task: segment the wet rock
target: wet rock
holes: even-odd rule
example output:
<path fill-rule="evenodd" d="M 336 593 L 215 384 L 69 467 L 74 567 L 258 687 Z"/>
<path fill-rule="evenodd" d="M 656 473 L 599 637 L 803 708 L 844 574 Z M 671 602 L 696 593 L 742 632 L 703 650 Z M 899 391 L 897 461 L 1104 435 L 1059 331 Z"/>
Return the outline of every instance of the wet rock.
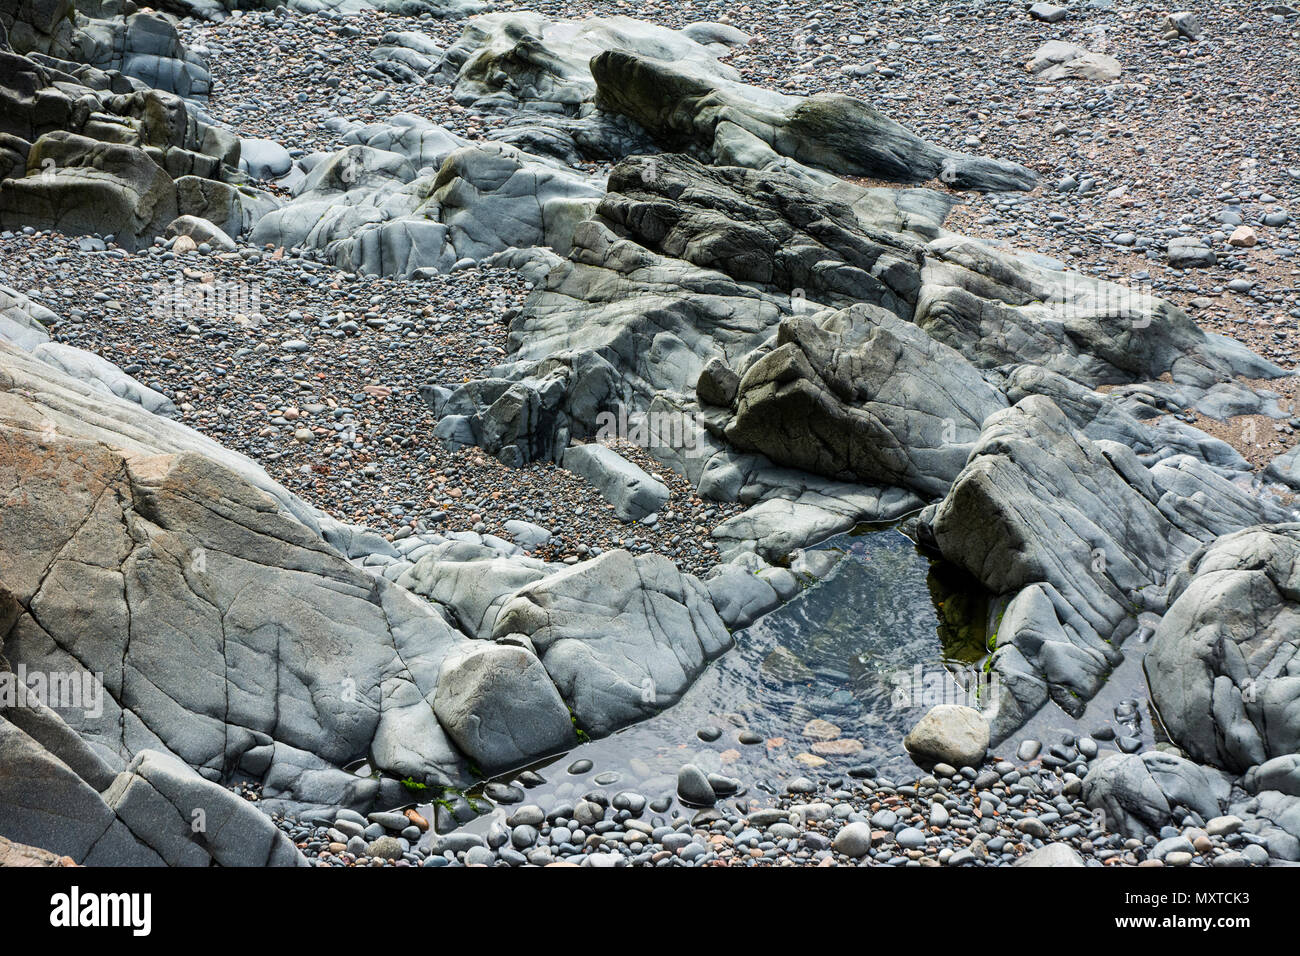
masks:
<path fill-rule="evenodd" d="M 693 764 L 685 764 L 678 771 L 677 790 L 678 796 L 686 803 L 696 806 L 712 806 L 716 800 L 717 796 L 706 775 L 701 769 Z"/>

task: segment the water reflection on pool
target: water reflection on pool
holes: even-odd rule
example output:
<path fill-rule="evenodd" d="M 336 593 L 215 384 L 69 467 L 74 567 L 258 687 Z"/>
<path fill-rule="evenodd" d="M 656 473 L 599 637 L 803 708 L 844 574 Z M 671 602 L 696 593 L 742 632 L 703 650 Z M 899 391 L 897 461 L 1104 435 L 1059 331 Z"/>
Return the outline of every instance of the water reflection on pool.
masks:
<path fill-rule="evenodd" d="M 655 717 L 535 767 L 549 781 L 530 801 L 550 794 L 566 800 L 593 788 L 596 776 L 618 774 L 617 782 L 604 784 L 608 792 L 634 788 L 651 799 L 674 792 L 677 768 L 687 761 L 767 790 L 779 789 L 785 779 L 799 774 L 834 775 L 870 764 L 886 775 L 911 765 L 901 746 L 902 737 L 931 704 L 966 701 L 961 684 L 970 685 L 985 655 L 986 606 L 981 595 L 950 567 L 934 565 L 895 529 L 872 529 L 834 537 L 818 547 L 844 554 L 831 572 L 791 601 L 734 635 L 736 647 L 713 663 L 675 706 Z M 581 757 L 593 761 L 591 772 L 570 776 L 565 769 Z M 716 740 L 705 742 L 696 733 L 708 727 L 722 731 Z"/>

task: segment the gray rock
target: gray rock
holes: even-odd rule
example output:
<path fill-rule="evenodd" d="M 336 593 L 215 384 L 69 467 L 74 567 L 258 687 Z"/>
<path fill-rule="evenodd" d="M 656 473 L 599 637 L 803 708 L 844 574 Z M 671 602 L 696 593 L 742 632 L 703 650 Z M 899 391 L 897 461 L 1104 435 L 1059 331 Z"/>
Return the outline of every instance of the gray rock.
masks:
<path fill-rule="evenodd" d="M 839 479 L 908 487 L 923 495 L 942 494 L 964 466 L 986 417 L 1005 406 L 1005 401 L 963 357 L 892 314 L 863 305 L 837 312 L 782 320 L 773 348 L 742 371 L 734 417 L 724 431 L 734 446 L 762 453 L 774 462 Z"/>
<path fill-rule="evenodd" d="M 536 550 L 549 542 L 553 536 L 548 529 L 529 522 L 517 520 L 509 520 L 504 523 L 503 528 L 520 547 L 529 552 Z"/>
<path fill-rule="evenodd" d="M 384 124 L 355 128 L 344 138 L 353 144 L 320 160 L 310 170 L 292 202 L 262 217 L 252 232 L 251 242 L 316 249 L 340 267 L 364 273 L 411 276 L 420 270 L 447 272 L 464 260 L 480 261 L 508 249 L 547 245 L 562 253 L 570 249 L 575 224 L 589 215 L 601 190 L 594 183 L 564 167 L 498 143 L 474 145 L 417 116 L 401 115 Z M 437 173 L 420 173 L 432 167 Z"/>
<path fill-rule="evenodd" d="M 1122 72 L 1121 63 L 1106 53 L 1092 52 L 1078 45 L 1057 40 L 1050 40 L 1041 45 L 1027 63 L 1028 70 L 1043 81 L 1084 80 L 1109 83 L 1118 80 Z"/>
<path fill-rule="evenodd" d="M 837 852 L 853 858 L 859 858 L 866 855 L 869 851 L 872 843 L 871 828 L 867 824 L 860 822 L 851 822 L 840 828 L 832 843 L 832 848 Z"/>
<path fill-rule="evenodd" d="M 1203 331 L 1185 314 L 1165 301 L 1114 284 L 1049 268 L 977 240 L 947 235 L 929 241 L 915 316 L 915 324 L 983 370 L 1025 363 L 1053 370 L 1085 386 L 1157 379 L 1168 372 L 1175 382 L 1208 387 L 1237 375 L 1278 377 L 1282 370 L 1241 348 L 1233 349 Z"/>
<path fill-rule="evenodd" d="M 401 841 L 397 838 L 390 836 L 382 836 L 368 843 L 366 850 L 367 855 L 373 858 L 392 860 L 401 859 L 404 853 Z"/>
<path fill-rule="evenodd" d="M 904 745 L 914 757 L 925 760 L 946 762 L 958 767 L 978 767 L 984 758 L 989 742 L 989 727 L 983 717 L 974 708 L 942 703 L 930 709 L 904 739 Z"/>
<path fill-rule="evenodd" d="M 1078 852 L 1073 847 L 1063 843 L 1049 843 L 1030 852 L 1016 860 L 1013 866 L 1020 867 L 1083 867 L 1084 863 Z"/>
<path fill-rule="evenodd" d="M 240 139 L 240 169 L 254 179 L 261 180 L 269 180 L 276 179 L 288 173 L 292 165 L 292 160 L 287 149 L 270 139 Z"/>
<path fill-rule="evenodd" d="M 1042 2 L 1031 4 L 1029 10 L 1030 16 L 1034 19 L 1049 23 L 1056 23 L 1064 20 L 1069 13 L 1069 8 L 1057 6 L 1053 4 Z"/>
<path fill-rule="evenodd" d="M 1217 539 L 1194 554 L 1176 576 L 1170 588 L 1171 605 L 1156 630 L 1145 664 L 1151 695 L 1173 740 L 1196 760 L 1241 773 L 1250 767 L 1300 750 L 1300 731 L 1284 716 L 1296 708 L 1300 688 L 1290 674 L 1300 640 L 1300 594 L 1296 589 L 1295 572 L 1300 563 L 1300 524 L 1286 524 L 1246 530 Z M 1258 649 L 1266 645 L 1269 653 L 1262 657 Z"/>
<path fill-rule="evenodd" d="M 26 177 L 0 181 L 0 228 L 19 228 L 26 226 L 55 229 L 70 235 L 114 235 L 121 246 L 133 250 L 153 240 L 177 214 L 176 190 L 171 177 L 144 150 L 128 145 L 106 143 L 65 131 L 55 131 L 42 136 L 32 145 Z"/>
<path fill-rule="evenodd" d="M 735 565 L 727 565 L 717 576 L 710 579 L 708 583 L 709 596 L 727 628 L 734 630 L 745 627 L 778 605 L 781 601 L 773 588 L 759 577 L 749 571 Z"/>
<path fill-rule="evenodd" d="M 1043 396 L 1030 395 L 1008 410 L 991 415 L 967 465 L 944 500 L 921 513 L 918 534 L 979 579 L 994 594 L 1016 595 L 1005 608 L 991 669 L 999 676 L 999 691 L 990 714 L 994 736 L 1001 739 L 1048 699 L 1076 715 L 1122 658 L 1118 645 L 1136 625 L 1132 609 L 1142 607 L 1142 590 L 1160 582 L 1203 542 L 1251 523 L 1281 517 L 1277 508 L 1250 496 L 1188 456 L 1169 459 L 1148 472 L 1128 448 L 1108 441 L 1094 442 L 1073 428 L 1057 406 Z M 1208 488 L 1224 505 L 1206 508 Z"/>
<path fill-rule="evenodd" d="M 1192 40 L 1200 39 L 1202 29 L 1199 19 L 1194 12 L 1186 11 L 1180 11 L 1168 15 L 1165 20 L 1166 28 L 1177 35 Z"/>
<path fill-rule="evenodd" d="M 1173 755 L 1156 751 L 1140 754 L 1111 754 L 1091 763 L 1083 784 L 1083 797 L 1089 808 L 1104 811 L 1107 829 L 1141 838 L 1158 833 L 1163 826 L 1180 822 L 1188 809 L 1204 819 L 1220 816 L 1225 809 L 1230 790 L 1230 782 L 1226 775 Z"/>
<path fill-rule="evenodd" d="M 492 635 L 501 606 L 521 587 L 543 579 L 552 571 L 541 562 L 529 558 L 507 557 L 492 547 L 470 541 L 451 540 L 434 546 L 398 577 L 397 582 L 400 586 L 430 599 L 447 608 L 461 629 L 472 636 L 482 639 Z"/>
<path fill-rule="evenodd" d="M 678 771 L 677 792 L 679 797 L 682 801 L 695 806 L 711 806 L 716 802 L 717 796 L 706 775 L 701 769 L 693 764 L 685 764 Z"/>
<path fill-rule="evenodd" d="M 594 443 L 572 446 L 564 451 L 561 463 L 564 468 L 587 479 L 614 508 L 615 514 L 624 521 L 636 521 L 660 510 L 670 497 L 666 486 L 607 446 Z"/>
<path fill-rule="evenodd" d="M 68 725 L 97 747 L 128 759 L 144 750 L 166 750 L 193 766 L 213 770 L 249 762 L 266 781 L 266 800 L 315 796 L 365 798 L 366 784 L 339 769 L 361 752 L 372 753 L 375 766 L 402 777 L 447 784 L 464 780 L 468 770 L 430 708 L 443 657 L 469 642 L 446 625 L 427 603 L 352 566 L 320 537 L 318 514 L 268 479 L 255 465 L 176 424 L 86 386 L 0 342 L 6 422 L 0 442 L 9 452 L 44 442 L 28 459 L 36 470 L 23 474 L 24 501 L 5 508 L 0 518 L 7 541 L 23 526 L 24 550 L 7 553 L 5 586 L 23 610 L 7 628 L 5 656 L 36 671 L 104 674 L 103 717 L 68 713 Z M 71 481 L 36 467 L 42 456 L 67 456 L 74 450 L 87 469 Z M 275 608 L 280 640 L 266 643 L 267 608 Z M 217 675 L 214 680 L 194 682 L 198 672 Z M 56 427 L 43 439 L 42 421 Z M 108 503 L 134 501 L 130 510 Z M 187 634 L 179 644 L 168 635 Z"/>
<path fill-rule="evenodd" d="M 1282 482 L 1292 488 L 1300 489 L 1300 445 L 1283 453 L 1274 458 L 1265 469 L 1265 474 L 1271 479 Z"/>
<path fill-rule="evenodd" d="M 164 235 L 169 238 L 183 235 L 192 239 L 197 245 L 208 244 L 216 251 L 233 251 L 237 246 L 226 232 L 208 220 L 192 215 L 181 215 L 166 227 Z"/>
<path fill-rule="evenodd" d="M 602 736 L 674 704 L 708 663 L 732 644 L 702 582 L 677 570 L 667 559 L 656 555 L 635 556 L 617 549 L 523 587 L 503 606 L 494 629 L 494 638 L 517 632 L 530 638 L 548 672 L 585 731 Z"/>
<path fill-rule="evenodd" d="M 662 142 L 690 142 L 723 165 L 794 168 L 786 159 L 841 175 L 872 176 L 906 182 L 919 182 L 939 177 L 960 188 L 991 189 L 1029 189 L 1034 185 L 1035 175 L 1017 164 L 956 153 L 926 142 L 864 102 L 843 95 L 820 94 L 805 98 L 772 94 L 717 76 L 705 75 L 679 63 L 670 64 L 623 50 L 607 50 L 591 59 L 591 73 L 597 84 L 596 104 L 600 109 L 629 117 Z"/>
<path fill-rule="evenodd" d="M 1214 252 L 1198 239 L 1187 237 L 1178 237 L 1170 240 L 1167 247 L 1167 260 L 1170 266 L 1176 268 L 1206 268 L 1217 264 L 1217 257 Z"/>
<path fill-rule="evenodd" d="M 180 413 L 171 400 L 158 392 L 141 384 L 116 366 L 99 356 L 63 343 L 47 342 L 30 349 L 33 357 L 91 387 L 95 391 L 114 396 L 139 405 L 148 412 L 168 418 L 180 418 Z"/>
<path fill-rule="evenodd" d="M 499 645 L 480 645 L 448 657 L 443 663 L 433 707 L 438 719 L 458 746 L 485 773 L 491 774 L 520 766 L 537 757 L 567 749 L 577 742 L 568 710 L 538 658 L 522 648 Z"/>

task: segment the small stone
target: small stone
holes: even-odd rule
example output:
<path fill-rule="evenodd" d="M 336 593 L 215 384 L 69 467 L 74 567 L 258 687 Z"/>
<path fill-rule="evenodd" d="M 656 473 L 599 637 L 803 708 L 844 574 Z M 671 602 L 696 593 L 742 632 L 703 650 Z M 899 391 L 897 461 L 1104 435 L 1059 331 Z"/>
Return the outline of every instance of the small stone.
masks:
<path fill-rule="evenodd" d="M 716 795 L 713 788 L 710 784 L 707 776 L 700 768 L 693 764 L 686 764 L 679 768 L 677 790 L 678 796 L 683 802 L 695 806 L 712 806 L 716 801 Z"/>
<path fill-rule="evenodd" d="M 1251 227 L 1244 225 L 1240 225 L 1234 230 L 1227 240 L 1229 245 L 1240 248 L 1247 248 L 1255 246 L 1257 242 L 1257 237 L 1255 232 Z"/>
<path fill-rule="evenodd" d="M 828 741 L 838 738 L 842 732 L 840 727 L 823 719 L 817 718 L 808 721 L 804 726 L 802 733 L 807 738 L 818 741 Z"/>
<path fill-rule="evenodd" d="M 1243 824 L 1243 820 L 1239 817 L 1234 815 L 1223 815 L 1211 819 L 1206 823 L 1205 830 L 1210 837 L 1221 836 L 1226 836 L 1237 832 Z"/>
<path fill-rule="evenodd" d="M 872 840 L 871 828 L 866 824 L 861 822 L 852 822 L 842 827 L 836 835 L 832 844 L 832 849 L 836 852 L 854 858 L 862 857 L 870 851 Z"/>

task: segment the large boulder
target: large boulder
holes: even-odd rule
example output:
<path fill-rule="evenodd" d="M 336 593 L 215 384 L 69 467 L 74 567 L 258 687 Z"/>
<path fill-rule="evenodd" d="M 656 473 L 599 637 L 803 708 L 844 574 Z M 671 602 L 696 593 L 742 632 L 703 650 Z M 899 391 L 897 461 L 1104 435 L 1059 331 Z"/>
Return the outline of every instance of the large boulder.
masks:
<path fill-rule="evenodd" d="M 989 725 L 978 711 L 970 707 L 950 704 L 940 704 L 930 709 L 904 739 L 904 747 L 917 759 L 933 762 L 943 762 L 958 767 L 978 767 L 984 759 L 989 743 Z"/>
<path fill-rule="evenodd" d="M 1289 524 L 1252 528 L 1219 538 L 1194 553 L 1171 586 L 1172 605 L 1157 627 L 1145 665 L 1152 698 L 1171 737 L 1194 759 L 1239 773 L 1272 759 L 1300 752 L 1300 609 L 1300 524 Z"/>
<path fill-rule="evenodd" d="M 135 147 L 101 142 L 83 136 L 62 131 L 45 134 L 31 146 L 26 177 L 0 181 L 0 228 L 19 228 L 26 226 L 55 229 L 71 235 L 113 235 L 122 247 L 133 250 L 152 241 L 177 215 L 176 189 L 171 177 L 142 150 Z"/>
<path fill-rule="evenodd" d="M 1104 814 L 1103 822 L 1105 829 L 1141 838 L 1159 833 L 1164 826 L 1181 824 L 1188 810 L 1199 814 L 1203 820 L 1211 819 L 1225 812 L 1232 782 L 1226 775 L 1169 753 L 1149 751 L 1141 754 L 1111 754 L 1091 764 L 1083 783 L 1083 798 L 1089 807 Z"/>
<path fill-rule="evenodd" d="M 577 738 L 570 713 L 537 657 L 525 648 L 481 642 L 443 661 L 435 704 L 436 715 L 460 748 L 483 773 L 493 774 L 516 769 L 542 756 L 566 750 L 576 744 Z"/>
<path fill-rule="evenodd" d="M 725 436 L 735 447 L 764 453 L 770 460 L 832 478 L 911 488 L 923 495 L 942 495 L 964 466 L 987 416 L 1007 406 L 1004 398 L 960 355 L 884 309 L 863 305 L 831 313 L 787 318 L 779 326 L 773 347 L 758 357 L 741 373 L 733 417 L 725 427 Z"/>
<path fill-rule="evenodd" d="M 493 635 L 499 639 L 516 633 L 528 637 L 581 727 L 592 735 L 606 735 L 634 721 L 654 715 L 677 701 L 707 664 L 733 644 L 711 601 L 706 587 L 695 577 L 679 572 L 669 560 L 657 555 L 635 555 L 617 549 L 521 588 L 500 610 Z"/>

